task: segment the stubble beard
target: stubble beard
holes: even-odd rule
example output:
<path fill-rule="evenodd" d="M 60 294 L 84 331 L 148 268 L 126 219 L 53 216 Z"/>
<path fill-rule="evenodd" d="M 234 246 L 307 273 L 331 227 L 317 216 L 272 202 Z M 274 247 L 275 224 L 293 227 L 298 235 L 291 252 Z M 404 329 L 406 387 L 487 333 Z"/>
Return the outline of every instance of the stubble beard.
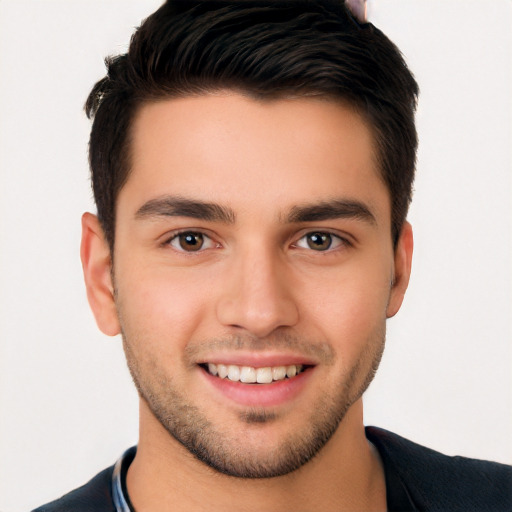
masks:
<path fill-rule="evenodd" d="M 233 439 L 230 432 L 223 431 L 211 422 L 201 410 L 190 402 L 173 381 L 172 377 L 159 366 L 157 359 L 143 361 L 137 357 L 132 349 L 132 343 L 123 332 L 123 345 L 131 375 L 140 396 L 167 432 L 199 460 L 220 473 L 239 478 L 273 478 L 293 472 L 307 463 L 322 449 L 336 431 L 351 405 L 361 397 L 373 379 L 381 359 L 385 342 L 385 323 L 372 334 L 359 358 L 352 368 L 341 377 L 334 389 L 326 391 L 314 405 L 308 420 L 301 423 L 302 427 L 292 432 L 272 449 L 256 454 L 247 449 L 244 444 Z M 253 408 L 240 413 L 238 418 L 241 423 L 254 428 L 280 420 L 275 413 L 265 409 Z"/>

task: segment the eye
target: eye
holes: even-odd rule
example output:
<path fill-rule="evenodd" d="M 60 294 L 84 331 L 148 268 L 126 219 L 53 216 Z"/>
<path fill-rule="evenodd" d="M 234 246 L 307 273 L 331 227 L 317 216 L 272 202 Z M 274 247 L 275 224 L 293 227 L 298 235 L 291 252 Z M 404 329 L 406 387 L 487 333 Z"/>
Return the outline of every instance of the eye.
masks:
<path fill-rule="evenodd" d="M 347 243 L 345 240 L 331 233 L 318 231 L 309 233 L 300 238 L 295 246 L 307 249 L 311 249 L 315 251 L 322 252 L 326 251 L 330 249 L 334 249 L 342 245 Z"/>
<path fill-rule="evenodd" d="M 214 247 L 215 245 L 211 238 L 200 232 L 185 231 L 187 232 L 182 232 L 175 235 L 167 242 L 175 249 L 182 252 L 196 252 Z"/>

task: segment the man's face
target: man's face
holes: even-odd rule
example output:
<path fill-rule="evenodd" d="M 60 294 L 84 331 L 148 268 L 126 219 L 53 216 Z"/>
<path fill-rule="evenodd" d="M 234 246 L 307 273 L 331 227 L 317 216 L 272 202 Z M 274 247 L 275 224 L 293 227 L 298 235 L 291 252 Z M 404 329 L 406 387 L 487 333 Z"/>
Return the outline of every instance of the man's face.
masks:
<path fill-rule="evenodd" d="M 390 236 L 390 196 L 377 170 L 370 131 L 359 115 L 342 104 L 313 98 L 261 102 L 228 92 L 219 94 L 168 100 L 142 106 L 133 126 L 132 171 L 118 198 L 115 239 L 114 280 L 116 316 L 104 330 L 112 333 L 118 320 L 130 369 L 142 398 L 144 422 L 158 423 L 199 458 L 223 473 L 245 477 L 272 477 L 295 470 L 316 454 L 336 431 L 347 410 L 360 399 L 379 362 L 385 338 L 385 319 L 398 311 L 406 286 L 393 284 L 397 264 L 403 268 L 401 244 L 394 253 Z"/>

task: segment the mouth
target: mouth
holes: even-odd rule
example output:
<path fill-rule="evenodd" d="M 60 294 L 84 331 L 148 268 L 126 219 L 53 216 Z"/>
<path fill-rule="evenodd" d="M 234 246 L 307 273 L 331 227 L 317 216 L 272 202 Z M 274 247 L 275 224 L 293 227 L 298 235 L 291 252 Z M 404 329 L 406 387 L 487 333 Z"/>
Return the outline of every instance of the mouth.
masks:
<path fill-rule="evenodd" d="M 214 355 L 211 359 L 207 358 L 197 363 L 204 381 L 213 392 L 212 399 L 219 405 L 234 402 L 245 407 L 273 407 L 284 406 L 299 398 L 308 386 L 316 372 L 317 366 L 316 361 L 312 361 L 299 355 L 235 353 L 237 354 Z M 223 401 L 228 398 L 228 402 Z"/>
<path fill-rule="evenodd" d="M 293 379 L 313 366 L 310 365 L 296 364 L 274 366 L 257 367 L 247 366 L 241 366 L 232 364 L 212 363 L 205 363 L 199 365 L 209 374 L 215 377 L 245 384 L 266 384 Z"/>

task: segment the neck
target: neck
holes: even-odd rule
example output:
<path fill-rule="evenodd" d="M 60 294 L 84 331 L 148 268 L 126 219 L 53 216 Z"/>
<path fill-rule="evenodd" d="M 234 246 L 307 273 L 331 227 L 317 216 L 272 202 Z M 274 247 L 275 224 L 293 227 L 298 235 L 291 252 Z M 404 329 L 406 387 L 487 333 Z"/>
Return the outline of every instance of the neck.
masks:
<path fill-rule="evenodd" d="M 247 479 L 231 477 L 218 473 L 199 461 L 168 434 L 158 421 L 146 421 L 154 418 L 145 405 L 141 403 L 141 428 L 137 454 L 128 471 L 127 486 L 130 498 L 136 510 L 151 512 L 166 512 L 170 510 L 183 510 L 194 512 L 216 509 L 231 509 L 236 502 L 236 509 L 246 512 L 266 510 L 322 510 L 327 511 L 386 510 L 386 501 L 384 472 L 377 453 L 366 439 L 362 418 L 362 404 L 360 399 L 350 409 L 335 433 L 316 457 L 296 471 L 280 477 L 264 479 Z"/>

